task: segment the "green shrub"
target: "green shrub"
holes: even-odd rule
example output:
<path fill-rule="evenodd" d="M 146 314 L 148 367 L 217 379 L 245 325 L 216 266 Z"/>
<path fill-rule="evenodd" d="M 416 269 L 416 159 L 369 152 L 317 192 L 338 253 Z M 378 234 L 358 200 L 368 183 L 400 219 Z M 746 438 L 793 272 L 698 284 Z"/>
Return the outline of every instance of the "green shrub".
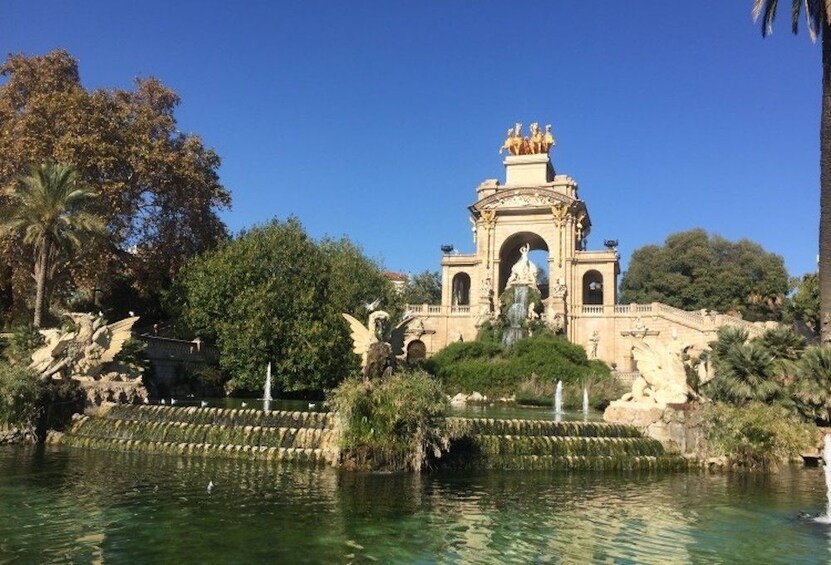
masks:
<path fill-rule="evenodd" d="M 421 471 L 430 456 L 438 457 L 448 444 L 443 420 L 449 403 L 439 382 L 423 371 L 417 371 L 396 373 L 389 377 L 367 381 L 355 378 L 344 380 L 330 395 L 329 404 L 339 417 L 338 442 L 344 464 L 358 468 Z"/>
<path fill-rule="evenodd" d="M 5 340 L 0 340 L 0 346 L 2 346 L 2 358 L 11 365 L 16 365 L 27 366 L 31 361 L 31 354 L 43 344 L 43 337 L 31 323 L 21 324 L 13 328 L 10 336 Z"/>
<path fill-rule="evenodd" d="M 42 400 L 45 391 L 44 384 L 36 373 L 22 366 L 0 362 L 0 423 L 10 426 L 31 426 L 35 424 L 41 412 Z"/>
<path fill-rule="evenodd" d="M 591 377 L 609 376 L 609 368 L 600 361 L 589 362 L 584 349 L 548 332 L 543 332 L 519 341 L 506 351 L 493 342 L 477 341 L 450 345 L 433 356 L 426 365 L 427 370 L 436 375 L 443 383 L 448 394 L 479 392 L 492 397 L 509 396 L 519 391 L 521 383 L 536 375 L 541 382 L 550 384 L 562 379 L 564 384 L 584 382 Z"/>
<path fill-rule="evenodd" d="M 705 408 L 704 415 L 704 428 L 711 455 L 726 456 L 730 467 L 748 470 L 766 471 L 776 467 L 778 462 L 796 457 L 811 444 L 814 436 L 812 427 L 800 421 L 786 409 L 780 406 L 763 404 L 755 402 L 742 407 L 737 407 L 722 403 L 716 403 Z"/>

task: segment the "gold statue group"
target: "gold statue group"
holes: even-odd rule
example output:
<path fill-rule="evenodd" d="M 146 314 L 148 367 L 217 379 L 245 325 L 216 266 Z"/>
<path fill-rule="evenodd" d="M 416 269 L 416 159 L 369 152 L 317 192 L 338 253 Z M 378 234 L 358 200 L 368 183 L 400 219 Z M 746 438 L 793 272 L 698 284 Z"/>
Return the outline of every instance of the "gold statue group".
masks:
<path fill-rule="evenodd" d="M 551 124 L 545 125 L 545 132 L 541 131 L 538 123 L 535 122 L 530 125 L 530 137 L 522 137 L 521 130 L 522 124 L 516 123 L 514 127 L 508 130 L 506 139 L 500 151 L 506 150 L 512 155 L 545 154 L 555 145 L 555 139 L 551 131 Z"/>

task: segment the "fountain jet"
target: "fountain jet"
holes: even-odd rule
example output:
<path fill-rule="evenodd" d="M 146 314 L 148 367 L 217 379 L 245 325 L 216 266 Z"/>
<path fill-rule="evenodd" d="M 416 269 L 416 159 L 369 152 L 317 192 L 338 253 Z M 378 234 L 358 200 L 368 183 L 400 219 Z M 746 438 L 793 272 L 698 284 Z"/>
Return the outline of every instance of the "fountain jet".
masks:
<path fill-rule="evenodd" d="M 560 421 L 562 417 L 563 413 L 562 388 L 562 382 L 561 380 L 557 382 L 555 391 L 554 406 L 555 420 Z"/>

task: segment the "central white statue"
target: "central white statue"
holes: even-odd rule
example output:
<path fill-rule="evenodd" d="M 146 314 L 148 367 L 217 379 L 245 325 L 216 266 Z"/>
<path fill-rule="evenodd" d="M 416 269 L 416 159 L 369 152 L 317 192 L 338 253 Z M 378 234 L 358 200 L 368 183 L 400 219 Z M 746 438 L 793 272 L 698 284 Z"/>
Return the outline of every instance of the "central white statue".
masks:
<path fill-rule="evenodd" d="M 538 269 L 536 265 L 527 257 L 530 250 L 530 244 L 527 243 L 520 248 L 521 258 L 512 266 L 510 276 L 507 283 L 508 286 L 521 285 L 528 285 L 537 288 Z"/>

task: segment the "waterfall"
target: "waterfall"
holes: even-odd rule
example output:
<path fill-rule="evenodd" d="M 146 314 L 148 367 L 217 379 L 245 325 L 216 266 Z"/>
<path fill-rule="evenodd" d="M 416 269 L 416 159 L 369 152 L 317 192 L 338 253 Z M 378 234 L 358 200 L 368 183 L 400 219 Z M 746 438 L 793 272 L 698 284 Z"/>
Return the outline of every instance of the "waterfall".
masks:
<path fill-rule="evenodd" d="M 517 285 L 512 288 L 514 288 L 514 300 L 508 309 L 506 313 L 510 326 L 504 328 L 502 338 L 502 345 L 505 347 L 510 347 L 517 341 L 523 338 L 525 333 L 522 327 L 522 322 L 528 317 L 529 293 L 529 285 Z"/>

